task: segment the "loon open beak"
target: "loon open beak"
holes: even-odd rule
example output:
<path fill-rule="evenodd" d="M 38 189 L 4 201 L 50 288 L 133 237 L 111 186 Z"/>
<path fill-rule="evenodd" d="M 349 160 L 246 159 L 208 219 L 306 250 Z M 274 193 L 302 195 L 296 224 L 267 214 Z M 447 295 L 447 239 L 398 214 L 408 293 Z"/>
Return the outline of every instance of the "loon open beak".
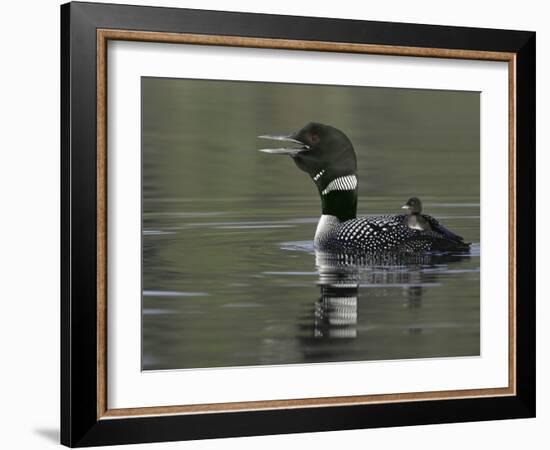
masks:
<path fill-rule="evenodd" d="M 286 142 L 298 145 L 295 147 L 269 148 L 260 149 L 257 151 L 273 154 L 282 154 L 286 155 L 295 156 L 301 152 L 309 150 L 309 146 L 302 142 L 294 138 L 293 135 L 286 136 L 284 135 L 261 135 L 257 137 L 261 139 L 266 139 Z"/>

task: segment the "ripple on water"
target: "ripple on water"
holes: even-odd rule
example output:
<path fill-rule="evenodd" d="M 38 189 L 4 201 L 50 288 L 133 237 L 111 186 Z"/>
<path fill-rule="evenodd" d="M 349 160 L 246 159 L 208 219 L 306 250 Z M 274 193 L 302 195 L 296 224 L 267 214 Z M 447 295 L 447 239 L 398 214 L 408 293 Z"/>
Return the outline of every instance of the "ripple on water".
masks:
<path fill-rule="evenodd" d="M 310 253 L 315 253 L 314 244 L 312 240 L 305 240 L 303 241 L 295 241 L 283 242 L 278 245 L 282 250 L 295 251 L 302 251 Z"/>
<path fill-rule="evenodd" d="M 150 316 L 157 315 L 164 315 L 176 313 L 177 311 L 170 309 L 147 308 L 146 308 L 142 308 L 142 314 L 145 315 L 152 315 Z"/>
<path fill-rule="evenodd" d="M 171 212 L 151 212 L 143 213 L 144 217 L 165 217 L 188 218 L 193 218 L 214 217 L 225 216 L 235 214 L 235 212 L 225 211 L 199 212 L 184 212 L 175 211 Z"/>
<path fill-rule="evenodd" d="M 293 227 L 293 225 L 271 224 L 267 224 L 265 225 L 231 225 L 217 226 L 214 228 L 223 229 L 261 229 L 282 228 L 289 228 Z"/>
<path fill-rule="evenodd" d="M 480 243 L 472 243 L 470 249 L 469 255 L 472 256 L 480 256 Z"/>
<path fill-rule="evenodd" d="M 244 221 L 237 221 L 233 220 L 227 221 L 193 222 L 185 223 L 180 226 L 170 228 L 174 230 L 182 230 L 198 228 L 234 229 L 259 229 L 282 228 L 291 228 L 304 223 L 308 223 L 313 219 L 308 219 L 298 218 L 300 219 L 276 220 L 252 221 L 248 220 Z"/>
<path fill-rule="evenodd" d="M 143 235 L 145 236 L 164 235 L 172 235 L 176 233 L 174 231 L 156 230 L 143 230 Z"/>
<path fill-rule="evenodd" d="M 439 207 L 458 208 L 464 207 L 465 208 L 478 208 L 480 207 L 480 203 L 475 202 L 467 203 L 469 202 L 464 202 L 462 203 L 430 203 L 429 206 Z"/>
<path fill-rule="evenodd" d="M 264 305 L 257 303 L 253 303 L 251 302 L 247 303 L 241 302 L 243 303 L 231 303 L 223 304 L 222 307 L 225 308 L 254 308 L 263 307 Z"/>
<path fill-rule="evenodd" d="M 204 292 L 188 292 L 174 291 L 152 290 L 143 290 L 143 297 L 198 297 L 209 296 L 209 294 Z"/>
<path fill-rule="evenodd" d="M 316 275 L 319 273 L 316 271 L 264 271 L 266 272 L 262 272 L 262 274 L 267 275 L 280 275 L 303 276 L 307 276 Z"/>

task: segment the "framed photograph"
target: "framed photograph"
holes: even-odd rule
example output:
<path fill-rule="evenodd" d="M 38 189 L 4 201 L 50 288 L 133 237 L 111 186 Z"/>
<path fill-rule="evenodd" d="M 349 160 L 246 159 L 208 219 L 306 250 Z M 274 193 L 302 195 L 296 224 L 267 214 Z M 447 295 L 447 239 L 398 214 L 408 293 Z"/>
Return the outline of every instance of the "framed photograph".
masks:
<path fill-rule="evenodd" d="M 71 2 L 61 7 L 61 156 L 62 190 L 61 442 L 70 447 L 531 417 L 535 416 L 535 33 L 531 32 Z"/>

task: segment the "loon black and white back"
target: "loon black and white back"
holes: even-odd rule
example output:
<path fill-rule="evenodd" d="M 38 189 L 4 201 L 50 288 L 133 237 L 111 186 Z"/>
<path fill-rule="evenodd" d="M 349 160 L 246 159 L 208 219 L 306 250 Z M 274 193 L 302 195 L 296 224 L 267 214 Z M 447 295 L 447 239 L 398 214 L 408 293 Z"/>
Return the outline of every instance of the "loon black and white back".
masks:
<path fill-rule="evenodd" d="M 420 253 L 428 251 L 465 251 L 469 249 L 469 244 L 465 243 L 462 238 L 449 231 L 430 216 L 419 214 L 384 215 L 373 217 L 356 218 L 357 208 L 358 188 L 356 155 L 352 143 L 344 133 L 334 127 L 317 123 L 310 123 L 302 129 L 289 135 L 263 135 L 259 138 L 281 141 L 290 144 L 282 148 L 261 149 L 264 153 L 289 155 L 298 167 L 309 175 L 316 187 L 321 200 L 322 214 L 318 223 L 314 239 L 314 245 L 317 250 L 334 252 L 375 253 L 394 251 L 409 253 Z"/>

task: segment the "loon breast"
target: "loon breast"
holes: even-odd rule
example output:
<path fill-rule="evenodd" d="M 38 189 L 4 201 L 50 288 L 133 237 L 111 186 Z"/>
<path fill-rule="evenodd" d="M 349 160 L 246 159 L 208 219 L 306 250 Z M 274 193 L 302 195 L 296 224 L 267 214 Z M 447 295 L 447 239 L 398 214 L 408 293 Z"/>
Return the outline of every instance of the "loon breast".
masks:
<path fill-rule="evenodd" d="M 368 251 L 389 250 L 401 244 L 415 234 L 408 226 L 403 225 L 404 215 L 355 218 L 341 223 L 336 216 L 324 215 L 320 219 L 317 228 L 314 241 L 316 248 L 328 250 L 363 250 Z"/>

